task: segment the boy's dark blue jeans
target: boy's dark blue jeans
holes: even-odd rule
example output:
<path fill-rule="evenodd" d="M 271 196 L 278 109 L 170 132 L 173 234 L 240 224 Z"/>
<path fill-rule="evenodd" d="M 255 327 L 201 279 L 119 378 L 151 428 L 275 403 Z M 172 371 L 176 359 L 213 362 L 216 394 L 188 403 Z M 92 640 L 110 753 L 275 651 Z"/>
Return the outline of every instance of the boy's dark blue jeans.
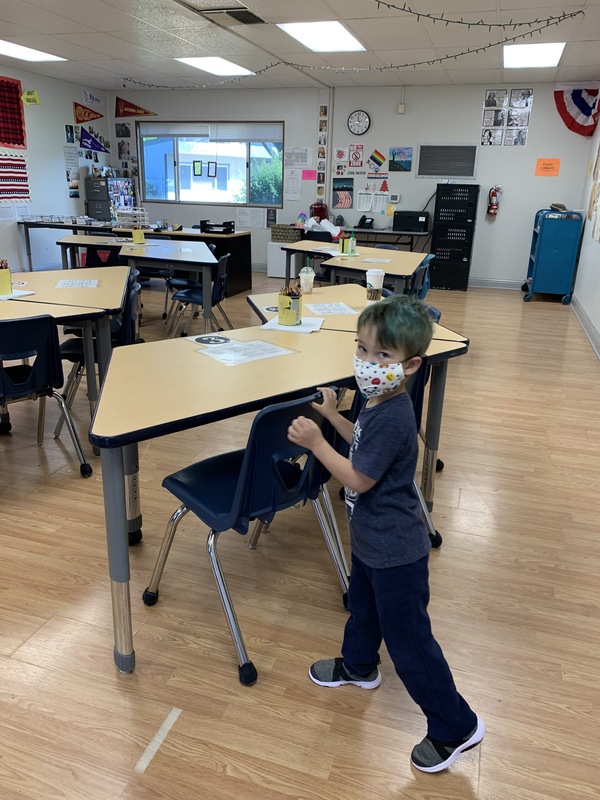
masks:
<path fill-rule="evenodd" d="M 441 741 L 450 742 L 466 738 L 477 725 L 477 717 L 457 690 L 451 672 L 440 647 L 433 636 L 427 609 L 429 599 L 428 556 L 408 565 L 383 569 L 375 569 L 367 566 L 353 555 L 348 600 L 350 615 L 345 628 L 342 651 L 345 668 L 357 676 L 368 676 L 379 664 L 379 649 L 383 639 L 399 676 L 411 697 L 421 708 L 428 721 L 428 736 Z"/>

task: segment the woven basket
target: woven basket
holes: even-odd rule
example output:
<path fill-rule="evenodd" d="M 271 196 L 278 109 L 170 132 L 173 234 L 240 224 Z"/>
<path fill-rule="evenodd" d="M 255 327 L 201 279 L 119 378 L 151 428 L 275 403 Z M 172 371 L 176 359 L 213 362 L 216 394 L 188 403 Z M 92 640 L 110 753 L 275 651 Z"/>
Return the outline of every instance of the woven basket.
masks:
<path fill-rule="evenodd" d="M 300 241 L 302 237 L 302 229 L 293 227 L 293 226 L 281 224 L 277 224 L 271 227 L 271 242 L 279 242 L 286 243 Z"/>

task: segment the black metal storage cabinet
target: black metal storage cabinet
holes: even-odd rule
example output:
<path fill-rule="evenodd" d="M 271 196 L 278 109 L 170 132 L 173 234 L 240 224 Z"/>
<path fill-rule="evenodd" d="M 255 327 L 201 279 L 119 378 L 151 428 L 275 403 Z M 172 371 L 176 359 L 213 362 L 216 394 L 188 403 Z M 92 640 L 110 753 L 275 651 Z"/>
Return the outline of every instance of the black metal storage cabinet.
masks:
<path fill-rule="evenodd" d="M 104 178 L 86 177 L 85 181 L 86 201 L 86 215 L 96 220 L 110 221 L 111 217 L 110 202 L 108 184 L 108 180 Z"/>
<path fill-rule="evenodd" d="M 526 302 L 530 300 L 534 292 L 563 295 L 562 304 L 570 304 L 584 218 L 580 212 L 572 211 L 560 211 L 552 209 L 541 209 L 536 214 L 534 224 L 526 282 L 525 288 L 527 292 L 523 298 Z"/>
<path fill-rule="evenodd" d="M 438 184 L 437 189 L 432 232 L 431 252 L 435 255 L 430 265 L 430 279 L 432 288 L 459 290 L 467 290 L 476 220 L 477 206 L 480 186 L 475 184 Z"/>

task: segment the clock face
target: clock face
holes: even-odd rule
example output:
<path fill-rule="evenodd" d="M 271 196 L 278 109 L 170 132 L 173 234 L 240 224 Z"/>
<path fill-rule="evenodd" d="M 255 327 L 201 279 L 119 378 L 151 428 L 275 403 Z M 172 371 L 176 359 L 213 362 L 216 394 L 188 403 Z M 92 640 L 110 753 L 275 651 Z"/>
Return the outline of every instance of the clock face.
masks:
<path fill-rule="evenodd" d="M 371 122 L 369 115 L 364 110 L 356 110 L 349 115 L 348 120 L 348 127 L 351 133 L 355 135 L 362 135 L 367 132 L 370 126 Z"/>

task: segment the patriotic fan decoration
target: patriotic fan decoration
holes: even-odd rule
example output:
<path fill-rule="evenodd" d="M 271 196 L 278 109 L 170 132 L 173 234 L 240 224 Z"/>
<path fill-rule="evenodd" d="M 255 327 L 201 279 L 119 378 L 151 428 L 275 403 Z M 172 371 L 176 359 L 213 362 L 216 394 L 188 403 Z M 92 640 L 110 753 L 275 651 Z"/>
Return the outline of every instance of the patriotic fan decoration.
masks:
<path fill-rule="evenodd" d="M 555 87 L 554 96 L 557 109 L 566 126 L 572 131 L 584 136 L 592 136 L 598 123 L 599 105 L 599 88 L 567 88 Z"/>

